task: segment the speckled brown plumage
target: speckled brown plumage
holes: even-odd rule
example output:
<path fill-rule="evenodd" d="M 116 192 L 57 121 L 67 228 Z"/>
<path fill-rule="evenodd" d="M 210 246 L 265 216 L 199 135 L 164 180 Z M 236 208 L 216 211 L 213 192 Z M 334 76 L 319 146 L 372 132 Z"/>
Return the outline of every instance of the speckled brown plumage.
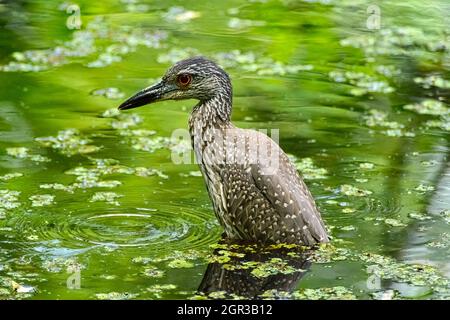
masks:
<path fill-rule="evenodd" d="M 230 239 L 254 242 L 265 244 L 274 243 L 292 243 L 310 245 L 328 241 L 328 235 L 314 200 L 307 187 L 286 155 L 273 140 L 264 134 L 256 131 L 236 128 L 230 121 L 232 106 L 232 95 L 231 82 L 227 74 L 213 62 L 201 57 L 196 57 L 179 62 L 169 69 L 159 84 L 141 91 L 123 103 L 119 108 L 127 109 L 162 100 L 173 100 L 194 98 L 200 101 L 194 108 L 189 119 L 189 129 L 195 154 L 206 183 L 216 216 Z M 258 151 L 256 159 L 254 155 L 255 145 Z M 188 85 L 184 85 L 185 79 L 190 80 Z"/>

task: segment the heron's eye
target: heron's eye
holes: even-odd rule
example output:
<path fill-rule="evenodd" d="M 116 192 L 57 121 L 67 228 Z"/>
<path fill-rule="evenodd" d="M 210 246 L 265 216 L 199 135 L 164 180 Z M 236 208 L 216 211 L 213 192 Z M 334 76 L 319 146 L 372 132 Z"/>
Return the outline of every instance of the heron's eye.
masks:
<path fill-rule="evenodd" d="M 192 77 L 190 75 L 186 74 L 179 74 L 177 78 L 177 83 L 178 83 L 180 87 L 186 87 L 191 83 L 192 79 Z"/>

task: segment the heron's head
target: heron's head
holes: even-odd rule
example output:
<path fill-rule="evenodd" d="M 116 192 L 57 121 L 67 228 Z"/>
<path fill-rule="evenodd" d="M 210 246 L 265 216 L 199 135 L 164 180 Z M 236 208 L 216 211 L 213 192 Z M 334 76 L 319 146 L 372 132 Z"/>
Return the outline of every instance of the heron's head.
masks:
<path fill-rule="evenodd" d="M 216 96 L 226 94 L 231 100 L 231 85 L 229 77 L 217 64 L 203 57 L 195 57 L 179 61 L 168 70 L 162 78 L 161 82 L 140 91 L 121 104 L 118 109 L 122 110 L 131 109 L 159 101 L 166 100 L 196 99 L 202 101 L 208 100 Z"/>

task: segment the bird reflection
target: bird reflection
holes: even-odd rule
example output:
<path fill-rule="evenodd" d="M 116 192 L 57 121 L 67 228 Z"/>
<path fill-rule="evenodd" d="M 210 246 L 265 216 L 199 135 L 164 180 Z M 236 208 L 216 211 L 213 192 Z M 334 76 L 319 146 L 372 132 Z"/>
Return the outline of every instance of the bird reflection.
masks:
<path fill-rule="evenodd" d="M 214 297 L 213 293 L 221 292 L 219 298 L 231 298 L 236 297 L 250 299 L 257 299 L 263 297 L 269 293 L 269 298 L 278 298 L 285 297 L 296 289 L 301 279 L 310 267 L 311 250 L 305 250 L 297 246 L 288 245 L 284 246 L 257 247 L 253 245 L 245 245 L 237 243 L 227 243 L 222 240 L 212 254 L 212 262 L 208 266 L 198 290 L 200 294 Z"/>

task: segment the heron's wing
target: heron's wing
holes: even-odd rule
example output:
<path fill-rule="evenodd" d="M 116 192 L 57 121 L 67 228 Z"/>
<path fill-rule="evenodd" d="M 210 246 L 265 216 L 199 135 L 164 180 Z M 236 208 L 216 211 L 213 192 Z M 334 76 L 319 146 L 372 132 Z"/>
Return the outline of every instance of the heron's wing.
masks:
<path fill-rule="evenodd" d="M 328 237 L 327 232 L 313 198 L 307 187 L 299 175 L 296 169 L 282 150 L 271 139 L 264 135 L 261 135 L 265 138 L 258 137 L 258 144 L 265 143 L 270 144 L 271 156 L 278 154 L 279 163 L 271 164 L 269 171 L 267 164 L 255 163 L 250 165 L 250 172 L 256 186 L 260 191 L 272 205 L 279 215 L 281 220 L 282 226 L 288 234 L 295 234 L 300 233 L 306 245 L 311 245 L 318 242 L 328 242 Z"/>

